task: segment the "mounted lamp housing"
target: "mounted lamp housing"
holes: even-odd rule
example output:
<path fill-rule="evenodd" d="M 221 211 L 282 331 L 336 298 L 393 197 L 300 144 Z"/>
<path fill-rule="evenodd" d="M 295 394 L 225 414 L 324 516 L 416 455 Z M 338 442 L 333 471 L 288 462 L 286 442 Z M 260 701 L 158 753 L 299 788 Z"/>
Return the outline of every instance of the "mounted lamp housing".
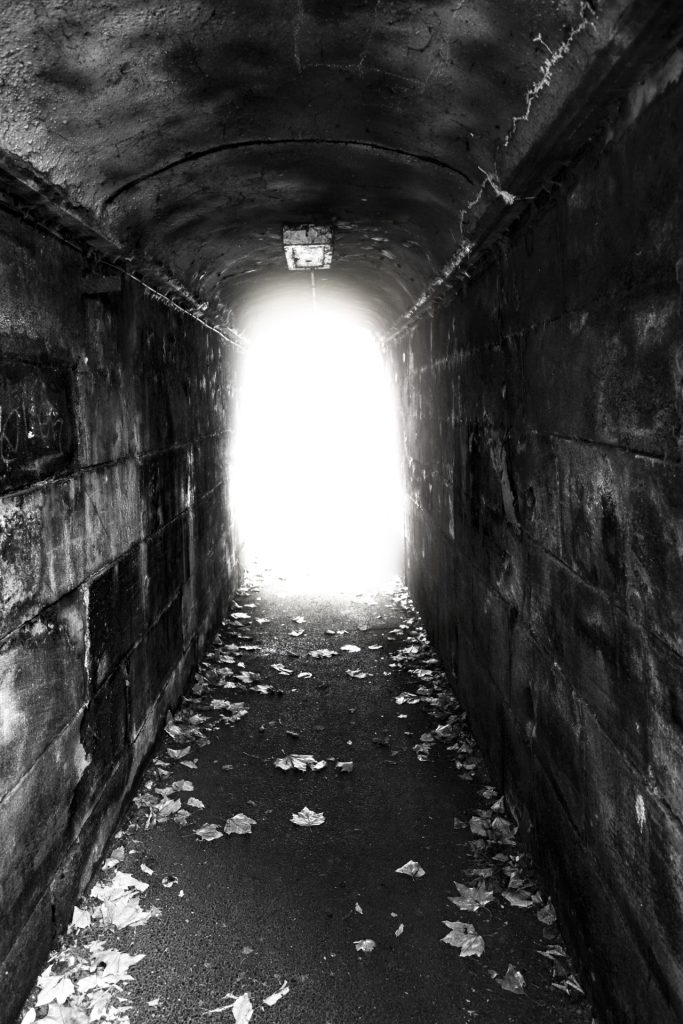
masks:
<path fill-rule="evenodd" d="M 333 230 L 331 226 L 323 226 L 308 224 L 283 226 L 283 243 L 287 265 L 290 271 L 304 270 L 305 271 L 329 269 L 332 260 L 333 250 Z"/>

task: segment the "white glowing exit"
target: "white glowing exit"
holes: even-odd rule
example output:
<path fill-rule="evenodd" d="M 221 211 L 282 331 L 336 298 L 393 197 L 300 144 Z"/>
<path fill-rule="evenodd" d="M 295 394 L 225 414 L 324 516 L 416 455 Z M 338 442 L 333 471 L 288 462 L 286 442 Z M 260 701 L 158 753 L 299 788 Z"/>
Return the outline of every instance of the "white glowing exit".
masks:
<path fill-rule="evenodd" d="M 372 333 L 338 307 L 289 307 L 253 319 L 249 328 L 250 347 L 243 357 L 232 471 L 234 503 L 239 533 L 248 557 L 290 579 L 294 578 L 315 587 L 362 588 L 380 584 L 400 570 L 403 516 L 397 435 L 397 416 L 392 388 L 380 350 Z"/>

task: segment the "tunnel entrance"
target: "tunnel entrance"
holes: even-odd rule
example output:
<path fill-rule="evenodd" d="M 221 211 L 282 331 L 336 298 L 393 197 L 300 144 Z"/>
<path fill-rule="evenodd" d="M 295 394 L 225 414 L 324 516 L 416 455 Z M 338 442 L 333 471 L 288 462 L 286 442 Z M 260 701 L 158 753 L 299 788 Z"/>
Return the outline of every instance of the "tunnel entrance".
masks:
<path fill-rule="evenodd" d="M 280 305 L 261 310 L 250 319 L 247 334 L 251 344 L 244 355 L 238 387 L 237 419 L 233 455 L 234 505 L 240 538 L 248 562 L 278 573 L 300 589 L 327 590 L 363 589 L 381 584 L 401 569 L 403 502 L 399 468 L 398 423 L 392 384 L 374 333 L 351 313 L 336 304 Z"/>

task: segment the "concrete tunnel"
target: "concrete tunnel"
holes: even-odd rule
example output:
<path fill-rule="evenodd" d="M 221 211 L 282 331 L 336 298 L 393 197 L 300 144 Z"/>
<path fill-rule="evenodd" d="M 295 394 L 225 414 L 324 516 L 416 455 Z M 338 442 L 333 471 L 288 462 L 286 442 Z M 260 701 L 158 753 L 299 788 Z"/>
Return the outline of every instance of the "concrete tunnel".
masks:
<path fill-rule="evenodd" d="M 230 451 L 242 363 L 250 349 L 250 322 L 267 306 L 343 308 L 362 325 L 395 388 L 404 497 L 405 582 L 444 672 L 465 713 L 489 774 L 553 904 L 586 998 L 551 1019 L 621 1024 L 674 1024 L 683 1021 L 683 392 L 682 302 L 683 14 L 676 0 L 314 0 L 154 3 L 149 0 L 22 0 L 4 9 L 0 91 L 0 1021 L 13 1024 L 111 843 L 164 728 L 235 605 L 245 566 L 232 499 Z M 530 982 L 524 1002 L 472 1004 L 463 1020 L 547 1021 Z M 254 1017 L 341 1024 L 343 1016 L 286 1002 Z M 284 249 L 289 227 L 326 246 L 294 254 L 309 269 L 289 270 Z M 191 1021 L 212 1010 L 159 1010 L 151 999 L 130 1020 Z M 454 958 L 441 976 L 468 971 L 496 989 L 486 963 Z M 47 1020 L 87 1021 L 68 1001 L 50 1003 Z M 399 1024 L 420 1020 L 408 1003 L 392 1017 Z M 379 1002 L 353 1020 L 385 1020 Z M 249 1020 L 236 1001 L 221 1018 Z M 381 964 L 376 949 L 357 970 Z M 90 1019 L 123 1020 L 107 1008 Z M 434 1009 L 433 1024 L 457 1018 Z M 23 1019 L 43 1019 L 47 1003 Z"/>

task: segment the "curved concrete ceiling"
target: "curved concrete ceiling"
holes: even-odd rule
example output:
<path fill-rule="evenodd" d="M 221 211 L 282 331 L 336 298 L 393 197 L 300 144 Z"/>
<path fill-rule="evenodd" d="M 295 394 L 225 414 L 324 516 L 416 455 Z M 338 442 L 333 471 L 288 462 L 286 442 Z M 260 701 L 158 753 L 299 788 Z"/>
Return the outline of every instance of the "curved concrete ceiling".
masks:
<path fill-rule="evenodd" d="M 306 275 L 288 274 L 282 250 L 281 227 L 289 221 L 331 222 L 336 226 L 333 269 L 318 275 L 320 292 L 349 297 L 378 322 L 390 322 L 418 300 L 461 244 L 478 202 L 506 204 L 498 189 L 499 175 L 530 146 L 516 144 L 532 105 L 551 82 L 578 73 L 599 41 L 594 4 L 581 0 L 432 0 L 186 0 L 167 4 L 133 0 L 26 0 L 13 5 L 11 26 L 5 25 L 0 71 L 0 100 L 4 109 L 0 145 L 24 160 L 138 260 L 163 267 L 208 305 L 215 319 L 281 287 L 310 288 Z M 626 4 L 611 0 L 603 5 L 613 15 Z"/>

